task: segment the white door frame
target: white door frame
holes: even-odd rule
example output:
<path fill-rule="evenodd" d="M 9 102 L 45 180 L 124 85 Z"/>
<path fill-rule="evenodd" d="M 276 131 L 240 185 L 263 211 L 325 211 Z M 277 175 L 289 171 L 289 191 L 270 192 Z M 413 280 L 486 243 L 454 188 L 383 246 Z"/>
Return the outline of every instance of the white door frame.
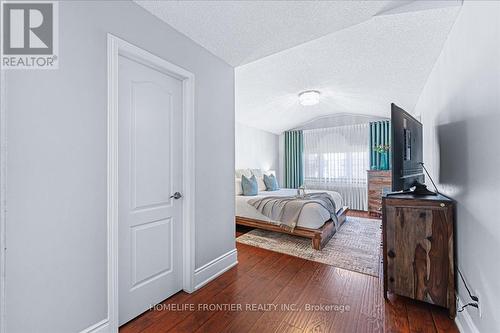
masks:
<path fill-rule="evenodd" d="M 183 90 L 183 104 L 182 108 L 183 114 L 183 147 L 182 168 L 183 176 L 182 191 L 183 195 L 182 204 L 182 235 L 183 289 L 187 292 L 194 292 L 195 254 L 194 220 L 195 216 L 194 196 L 195 192 L 195 183 L 194 114 L 195 78 L 194 74 L 155 55 L 123 40 L 109 33 L 107 43 L 108 47 L 108 174 L 107 218 L 108 236 L 108 320 L 112 332 L 118 332 L 118 308 L 119 304 L 118 297 L 118 60 L 120 55 L 124 55 L 134 60 L 182 80 Z"/>

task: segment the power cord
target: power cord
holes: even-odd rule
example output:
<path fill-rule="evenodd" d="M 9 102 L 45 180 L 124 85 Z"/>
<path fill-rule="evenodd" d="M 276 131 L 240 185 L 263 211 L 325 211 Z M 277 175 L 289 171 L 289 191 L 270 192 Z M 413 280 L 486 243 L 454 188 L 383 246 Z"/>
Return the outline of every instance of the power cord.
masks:
<path fill-rule="evenodd" d="M 472 294 L 466 283 L 464 278 L 460 270 L 460 269 L 457 268 L 457 270 L 466 289 L 469 295 L 469 296 L 473 301 L 478 302 L 479 300 L 477 296 L 472 295 Z"/>
<path fill-rule="evenodd" d="M 466 307 L 471 306 L 476 308 L 479 309 L 479 303 L 478 305 L 479 299 L 479 298 L 471 293 L 470 289 L 469 289 L 461 272 L 457 266 L 457 270 L 462 281 L 469 295 L 469 297 L 475 302 L 471 302 L 462 306 L 461 309 L 457 310 L 457 312 L 463 312 Z"/>
<path fill-rule="evenodd" d="M 436 185 L 429 173 L 425 166 L 423 162 L 418 163 L 421 165 L 429 178 L 431 180 L 432 184 L 433 185 L 436 192 L 436 193 L 440 194 L 439 190 L 438 190 Z"/>
<path fill-rule="evenodd" d="M 469 303 L 467 304 L 462 306 L 461 309 L 457 310 L 457 312 L 462 312 L 464 311 L 466 307 L 471 306 L 477 308 L 478 308 L 478 304 L 476 303 Z"/>

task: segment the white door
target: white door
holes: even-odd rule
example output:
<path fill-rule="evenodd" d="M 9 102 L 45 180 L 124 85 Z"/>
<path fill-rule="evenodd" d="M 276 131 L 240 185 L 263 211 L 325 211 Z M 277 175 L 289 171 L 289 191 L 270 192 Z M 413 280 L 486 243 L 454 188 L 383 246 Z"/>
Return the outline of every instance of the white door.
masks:
<path fill-rule="evenodd" d="M 174 77 L 136 61 L 120 56 L 118 77 L 119 119 L 119 167 L 119 240 L 119 324 L 123 324 L 182 289 L 182 251 L 181 247 L 182 227 L 182 200 L 170 197 L 176 192 L 181 191 L 182 175 L 182 82 Z"/>

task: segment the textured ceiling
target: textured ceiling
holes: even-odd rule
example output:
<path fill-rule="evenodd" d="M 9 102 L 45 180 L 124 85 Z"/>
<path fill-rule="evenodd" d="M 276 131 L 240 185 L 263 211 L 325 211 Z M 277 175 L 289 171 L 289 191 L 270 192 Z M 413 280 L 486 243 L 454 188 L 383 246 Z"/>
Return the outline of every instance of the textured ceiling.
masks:
<path fill-rule="evenodd" d="M 235 68 L 236 120 L 242 123 L 276 133 L 293 128 L 312 119 L 329 114 L 344 113 L 372 115 L 386 117 L 390 116 L 390 103 L 394 102 L 411 112 L 459 11 L 459 6 L 423 10 L 376 16 L 364 22 L 239 67 Z M 314 106 L 301 106 L 298 102 L 298 92 L 313 89 L 321 91 L 321 99 L 319 104 Z"/>
<path fill-rule="evenodd" d="M 135 2 L 231 65 L 238 66 L 320 37 L 367 20 L 379 12 L 394 5 L 395 1 L 214 1 L 150 1 L 136 0 Z"/>
<path fill-rule="evenodd" d="M 461 0 L 335 1 L 149 1 L 135 0 L 138 4 L 231 65 L 235 66 L 236 120 L 247 125 L 278 133 L 322 116 L 341 113 L 388 117 L 390 103 L 394 102 L 411 111 L 414 106 L 460 8 Z M 304 107 L 298 103 L 297 93 L 312 89 L 320 90 L 322 94 L 319 105 Z"/>

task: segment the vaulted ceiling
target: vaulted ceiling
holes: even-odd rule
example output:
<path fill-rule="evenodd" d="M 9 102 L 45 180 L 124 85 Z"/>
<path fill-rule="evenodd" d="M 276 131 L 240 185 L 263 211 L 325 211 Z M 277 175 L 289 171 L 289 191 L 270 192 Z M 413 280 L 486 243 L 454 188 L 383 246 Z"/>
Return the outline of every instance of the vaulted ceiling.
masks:
<path fill-rule="evenodd" d="M 236 120 L 242 123 L 276 133 L 292 128 L 312 119 L 325 115 L 343 113 L 389 116 L 390 103 L 394 102 L 411 111 L 439 54 L 459 10 L 459 1 L 135 1 L 140 5 L 231 65 L 235 66 L 236 94 Z M 314 106 L 303 106 L 298 103 L 297 93 L 314 88 L 322 93 L 320 103 Z"/>
<path fill-rule="evenodd" d="M 366 20 L 390 5 L 393 1 L 232 1 L 164 1 L 160 0 L 146 1 L 135 1 L 140 5 L 233 66 L 241 65 L 320 37 Z"/>

